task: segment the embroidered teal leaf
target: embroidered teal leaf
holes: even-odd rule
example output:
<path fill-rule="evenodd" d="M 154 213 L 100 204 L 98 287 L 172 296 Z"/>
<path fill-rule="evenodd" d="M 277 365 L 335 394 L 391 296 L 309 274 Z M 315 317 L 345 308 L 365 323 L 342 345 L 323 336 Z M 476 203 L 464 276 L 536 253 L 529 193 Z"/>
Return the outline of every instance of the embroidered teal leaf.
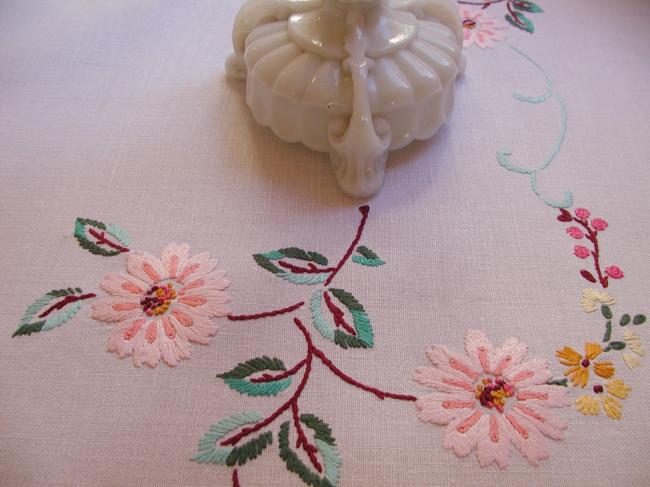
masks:
<path fill-rule="evenodd" d="M 614 342 L 610 342 L 608 346 L 603 351 L 608 352 L 612 350 L 622 350 L 626 347 L 626 343 L 625 342 L 617 341 L 612 341 Z"/>
<path fill-rule="evenodd" d="M 603 342 L 607 342 L 611 339 L 612 329 L 612 325 L 611 321 L 607 321 L 606 324 L 606 330 L 605 334 L 603 338 Z"/>
<path fill-rule="evenodd" d="M 316 264 L 323 266 L 328 264 L 328 259 L 319 253 L 311 251 L 305 251 L 296 247 L 290 247 L 261 254 L 254 254 L 253 257 L 255 261 L 259 266 L 280 278 L 295 284 L 306 285 L 320 284 L 326 281 L 333 269 L 329 268 L 319 268 Z M 286 259 L 293 259 L 308 262 L 308 266 L 296 265 L 286 260 Z"/>
<path fill-rule="evenodd" d="M 523 11 L 531 13 L 542 13 L 543 11 L 538 5 L 530 1 L 526 0 L 515 0 L 512 4 L 515 10 Z"/>
<path fill-rule="evenodd" d="M 355 255 L 352 257 L 352 261 L 359 264 L 371 267 L 375 267 L 380 266 L 386 263 L 380 259 L 378 255 L 368 248 L 364 246 L 359 246 L 356 250 L 361 255 Z"/>
<path fill-rule="evenodd" d="M 631 321 L 631 317 L 629 314 L 625 314 L 621 316 L 619 324 L 621 325 L 619 326 L 627 326 Z"/>
<path fill-rule="evenodd" d="M 29 305 L 25 311 L 12 337 L 52 330 L 72 318 L 81 309 L 81 301 L 88 299 L 94 298 L 95 294 L 91 293 L 83 294 L 83 292 L 79 287 L 63 289 L 52 290 Z M 37 320 L 33 321 L 35 317 Z"/>
<path fill-rule="evenodd" d="M 351 348 L 372 348 L 374 344 L 374 337 L 372 327 L 364 308 L 352 294 L 342 289 L 333 289 L 325 290 L 319 289 L 313 293 L 309 303 L 314 326 L 325 339 L 332 341 L 344 349 Z M 339 302 L 345 306 L 352 317 L 354 329 L 347 323 L 343 312 L 332 300 L 328 293 L 337 298 Z M 323 297 L 334 320 L 334 326 L 323 316 L 322 309 Z"/>
<path fill-rule="evenodd" d="M 634 325 L 639 325 L 643 324 L 646 320 L 646 316 L 642 314 L 639 314 L 634 316 L 633 321 L 632 321 Z"/>
<path fill-rule="evenodd" d="M 609 320 L 610 319 L 612 319 L 612 312 L 610 307 L 604 304 L 601 307 L 601 312 L 603 316 L 604 317 Z"/>
<path fill-rule="evenodd" d="M 197 454 L 190 460 L 200 463 L 208 463 L 233 466 L 237 464 L 241 465 L 257 457 L 272 441 L 272 432 L 267 432 L 239 447 L 223 447 L 218 443 L 230 433 L 247 424 L 255 424 L 263 419 L 256 411 L 249 411 L 237 413 L 222 420 L 211 426 L 198 443 Z"/>
<path fill-rule="evenodd" d="M 517 20 L 516 20 L 509 14 L 506 15 L 505 18 L 510 24 L 519 29 L 527 32 L 532 34 L 535 30 L 534 25 L 526 16 L 521 13 L 516 14 Z"/>
<path fill-rule="evenodd" d="M 324 469 L 323 477 L 306 466 L 291 448 L 289 440 L 289 429 L 290 423 L 286 422 L 281 425 L 278 437 L 280 457 L 284 460 L 289 471 L 298 475 L 301 480 L 306 484 L 313 487 L 333 487 L 338 485 L 342 462 L 335 440 L 332 436 L 330 427 L 318 417 L 308 414 L 304 414 L 300 416 L 301 423 L 314 432 L 314 442 L 323 461 Z"/>
<path fill-rule="evenodd" d="M 275 377 L 268 374 L 264 374 L 256 379 L 251 379 L 250 376 L 259 372 L 268 371 L 286 371 L 284 364 L 280 359 L 263 356 L 239 364 L 234 368 L 228 372 L 216 376 L 222 378 L 227 385 L 232 389 L 242 394 L 253 396 L 274 396 L 289 387 L 291 383 L 291 377 Z"/>
<path fill-rule="evenodd" d="M 74 236 L 81 247 L 96 255 L 109 256 L 114 256 L 122 253 L 129 252 L 128 246 L 130 243 L 130 238 L 124 231 L 117 226 L 112 224 L 107 225 L 99 221 L 91 219 L 77 218 L 75 222 Z"/>
<path fill-rule="evenodd" d="M 554 385 L 567 387 L 568 385 L 568 380 L 567 378 L 564 378 L 560 379 L 553 379 L 548 381 L 547 384 L 550 385 Z"/>

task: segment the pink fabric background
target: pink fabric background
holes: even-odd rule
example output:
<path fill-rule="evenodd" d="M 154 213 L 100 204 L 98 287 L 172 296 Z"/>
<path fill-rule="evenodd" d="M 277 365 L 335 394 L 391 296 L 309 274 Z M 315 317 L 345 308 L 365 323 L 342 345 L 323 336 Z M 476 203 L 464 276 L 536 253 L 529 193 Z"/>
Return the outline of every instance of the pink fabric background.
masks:
<path fill-rule="evenodd" d="M 283 398 L 242 398 L 214 376 L 249 358 L 268 353 L 293 364 L 303 356 L 303 341 L 286 318 L 243 324 L 220 321 L 221 330 L 208 347 L 194 346 L 192 360 L 176 368 L 139 369 L 105 352 L 109 326 L 90 319 L 89 305 L 61 328 L 29 337 L 9 338 L 27 305 L 48 290 L 71 285 L 94 291 L 104 274 L 124 271 L 123 257 L 101 258 L 81 250 L 72 236 L 74 218 L 81 216 L 119 224 L 132 235 L 132 248 L 158 253 L 170 241 L 188 241 L 195 251 L 210 251 L 229 274 L 234 310 L 243 313 L 289 304 L 308 297 L 311 290 L 282 282 L 254 264 L 251 254 L 291 245 L 320 251 L 335 261 L 348 246 L 358 221 L 357 202 L 340 195 L 325 155 L 283 143 L 254 123 L 243 102 L 243 85 L 224 81 L 223 63 L 230 50 L 230 26 L 241 1 L 182 1 L 29 2 L 5 0 L 0 7 L 0 286 L 0 484 L 4 486 L 228 486 L 230 468 L 189 462 L 198 441 L 211 424 L 237 411 L 255 409 L 264 415 L 274 410 Z M 421 394 L 425 390 L 410 380 L 414 367 L 426 364 L 425 350 L 436 341 L 459 351 L 466 328 L 482 328 L 496 343 L 514 334 L 529 345 L 532 355 L 552 359 L 556 348 L 602 337 L 603 320 L 579 309 L 582 281 L 570 241 L 554 212 L 534 196 L 526 179 L 497 166 L 495 150 L 511 147 L 517 160 L 531 165 L 543 159 L 557 137 L 559 118 L 554 103 L 532 107 L 514 101 L 512 91 L 543 92 L 543 82 L 536 71 L 502 42 L 493 50 L 468 50 L 468 74 L 459 82 L 453 119 L 433 140 L 393 153 L 383 190 L 370 201 L 371 214 L 363 241 L 388 262 L 377 270 L 348 266 L 337 280 L 342 287 L 353 290 L 372 318 L 376 341 L 373 351 L 344 351 L 320 339 L 318 344 L 346 371 L 367 383 L 400 393 Z M 603 258 L 624 268 L 626 279 L 612 284 L 620 312 L 649 312 L 650 213 L 648 209 L 650 94 L 650 3 L 645 1 L 538 0 L 546 12 L 535 16 L 535 35 L 507 29 L 509 41 L 535 58 L 549 73 L 569 106 L 568 140 L 551 168 L 540 176 L 540 185 L 551 196 L 572 189 L 578 206 L 586 206 L 611 224 L 602 237 Z M 301 400 L 301 409 L 324 418 L 331 425 L 344 460 L 340 486 L 613 485 L 644 486 L 650 484 L 649 365 L 630 371 L 620 363 L 618 375 L 633 387 L 621 422 L 582 416 L 571 407 L 559 412 L 570 424 L 565 441 L 551 443 L 551 458 L 535 469 L 514 452 L 509 470 L 480 470 L 474 458 L 459 459 L 441 446 L 442 428 L 418 422 L 413 404 L 378 400 L 349 387 L 318 366 Z M 239 471 L 243 486 L 304 486 L 277 457 L 277 436 L 273 447 Z M 635 330 L 648 345 L 650 333 L 641 326 Z M 489 13 L 502 17 L 503 9 L 495 4 Z"/>

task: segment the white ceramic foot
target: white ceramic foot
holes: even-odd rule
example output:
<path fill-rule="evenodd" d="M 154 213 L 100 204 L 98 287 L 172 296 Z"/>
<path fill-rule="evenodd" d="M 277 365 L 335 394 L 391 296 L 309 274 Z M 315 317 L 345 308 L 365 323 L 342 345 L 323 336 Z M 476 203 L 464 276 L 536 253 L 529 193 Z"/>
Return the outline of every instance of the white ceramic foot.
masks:
<path fill-rule="evenodd" d="M 374 66 L 374 61 L 366 57 L 367 42 L 364 33 L 364 17 L 359 11 L 351 11 L 346 20 L 347 34 L 345 48 L 350 56 L 343 63 L 344 70 L 350 73 L 353 81 L 353 112 L 347 127 L 344 119 L 338 118 L 330 124 L 328 137 L 331 148 L 330 153 L 335 174 L 341 188 L 348 194 L 355 197 L 367 197 L 375 193 L 383 182 L 386 162 L 391 141 L 391 127 L 385 120 L 379 119 L 373 122 L 368 89 L 368 73 Z"/>

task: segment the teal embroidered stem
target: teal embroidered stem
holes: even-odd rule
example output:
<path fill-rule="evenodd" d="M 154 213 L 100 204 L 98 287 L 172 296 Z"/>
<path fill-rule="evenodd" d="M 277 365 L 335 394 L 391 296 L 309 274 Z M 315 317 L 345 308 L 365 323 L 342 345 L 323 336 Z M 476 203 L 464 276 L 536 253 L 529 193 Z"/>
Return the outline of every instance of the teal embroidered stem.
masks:
<path fill-rule="evenodd" d="M 540 190 L 538 184 L 538 174 L 548 168 L 558 155 L 566 138 L 568 121 L 568 115 L 565 101 L 559 93 L 555 93 L 555 98 L 558 103 L 560 110 L 560 132 L 556 142 L 552 150 L 541 165 L 537 168 L 530 169 L 522 166 L 518 166 L 512 163 L 508 157 L 512 155 L 512 151 L 505 150 L 497 152 L 497 158 L 499 165 L 509 171 L 529 176 L 531 187 L 535 195 L 541 199 L 545 204 L 554 208 L 567 208 L 573 205 L 573 196 L 570 191 L 566 191 L 562 200 L 552 200 L 544 196 Z M 513 46 L 509 47 L 526 59 L 538 69 L 545 79 L 547 87 L 546 91 L 543 95 L 537 96 L 529 96 L 518 93 L 513 94 L 514 98 L 521 102 L 533 104 L 541 103 L 546 101 L 553 95 L 553 85 L 551 80 L 542 67 L 527 55 Z"/>

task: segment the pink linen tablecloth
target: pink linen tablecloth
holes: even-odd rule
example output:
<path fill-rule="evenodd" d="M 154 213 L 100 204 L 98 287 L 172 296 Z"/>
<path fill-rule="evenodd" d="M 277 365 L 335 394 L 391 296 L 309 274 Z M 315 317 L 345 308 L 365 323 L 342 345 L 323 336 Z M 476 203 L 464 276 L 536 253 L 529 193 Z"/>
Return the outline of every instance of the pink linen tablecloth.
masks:
<path fill-rule="evenodd" d="M 650 181 L 650 2 L 585 0 L 493 3 L 487 7 L 460 5 L 466 29 L 468 71 L 457 83 L 455 113 L 434 139 L 392 153 L 384 187 L 370 201 L 353 201 L 339 192 L 326 155 L 284 143 L 254 123 L 244 101 L 244 84 L 224 80 L 224 61 L 231 50 L 230 29 L 241 1 L 3 1 L 0 5 L 0 318 L 0 485 L 7 486 L 419 486 L 650 486 L 650 364 L 644 353 L 649 343 L 650 219 L 647 188 Z M 277 309 L 273 316 L 234 320 Z M 507 21 L 508 7 L 522 15 Z"/>

